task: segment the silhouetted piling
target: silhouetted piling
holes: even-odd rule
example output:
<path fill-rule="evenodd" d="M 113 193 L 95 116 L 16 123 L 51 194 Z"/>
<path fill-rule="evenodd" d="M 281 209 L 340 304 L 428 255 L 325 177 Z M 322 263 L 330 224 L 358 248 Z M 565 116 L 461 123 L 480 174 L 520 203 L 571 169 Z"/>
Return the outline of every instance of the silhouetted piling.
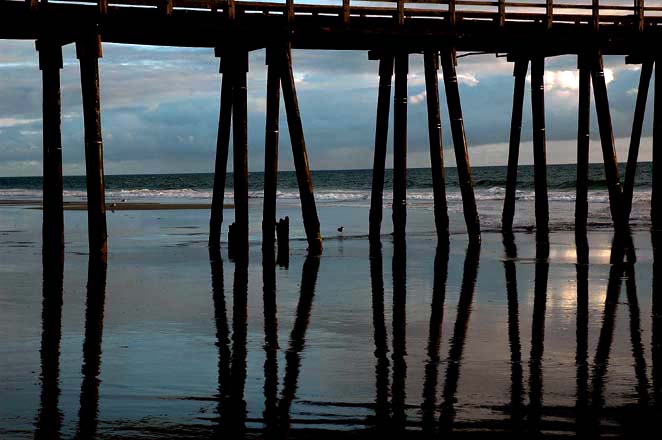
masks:
<path fill-rule="evenodd" d="M 278 248 L 277 259 L 278 264 L 287 268 L 289 264 L 289 255 L 290 251 L 289 244 L 289 217 L 286 216 L 284 219 L 280 219 L 276 225 L 277 239 Z"/>
<path fill-rule="evenodd" d="M 515 212 L 515 207 L 517 180 L 517 175 L 521 133 L 525 83 L 528 66 L 528 59 L 519 58 L 515 60 L 513 76 L 514 76 L 514 87 L 509 147 L 506 189 L 502 218 L 502 229 L 505 233 L 512 231 L 513 220 Z"/>
<path fill-rule="evenodd" d="M 400 237 L 404 237 L 406 226 L 406 198 L 407 174 L 406 170 L 407 158 L 407 89 L 408 59 L 409 55 L 405 52 L 400 52 L 395 57 L 394 111 L 393 136 L 394 143 L 393 164 L 393 196 L 392 209 L 393 231 L 396 236 Z"/>
<path fill-rule="evenodd" d="M 445 50 L 440 53 L 448 108 L 457 169 L 463 205 L 463 211 L 469 237 L 474 241 L 480 239 L 480 224 L 473 187 L 473 183 L 465 133 L 455 64 L 454 52 L 450 50 Z"/>
<path fill-rule="evenodd" d="M 220 243 L 221 231 L 223 220 L 223 213 L 228 154 L 230 138 L 232 117 L 233 81 L 231 63 L 228 58 L 227 62 L 221 61 L 220 66 L 220 71 L 223 75 L 221 87 L 220 106 L 214 175 L 214 181 L 210 221 L 210 225 L 209 246 L 218 246 Z"/>
<path fill-rule="evenodd" d="M 286 112 L 294 162 L 300 196 L 304 227 L 308 243 L 308 251 L 310 255 L 317 255 L 322 253 L 322 239 L 320 233 L 320 226 L 314 196 L 313 187 L 306 147 L 293 74 L 292 65 L 291 49 L 288 47 L 284 52 L 281 80 L 282 84 L 283 98 Z"/>
<path fill-rule="evenodd" d="M 648 94 L 653 68 L 653 60 L 647 60 L 642 63 L 638 90 L 632 127 L 625 178 L 623 188 L 623 207 L 625 216 L 625 220 L 628 224 L 631 211 L 637 166 L 638 156 Z"/>
<path fill-rule="evenodd" d="M 59 42 L 49 42 L 45 40 L 39 40 L 36 45 L 39 52 L 39 67 L 42 72 L 43 100 L 43 215 L 42 238 L 44 253 L 54 257 L 59 255 L 60 259 L 63 255 L 64 241 L 63 187 L 62 166 L 61 111 L 60 72 L 62 68 L 62 48 Z"/>
<path fill-rule="evenodd" d="M 102 141 L 98 60 L 102 55 L 100 35 L 92 34 L 76 42 L 76 50 L 80 65 L 81 84 L 85 138 L 85 151 L 88 219 L 88 235 L 90 255 L 95 258 L 99 256 L 105 259 L 107 254 L 107 234 L 103 161 L 103 145 Z"/>
<path fill-rule="evenodd" d="M 589 60 L 585 55 L 578 56 L 579 79 L 578 125 L 577 146 L 577 175 L 576 190 L 575 213 L 575 229 L 580 232 L 586 230 L 588 213 L 588 190 L 589 168 L 590 122 L 590 108 L 591 68 Z"/>
<path fill-rule="evenodd" d="M 263 208 L 262 230 L 263 248 L 270 248 L 273 252 L 276 220 L 276 205 L 278 170 L 279 115 L 280 99 L 280 77 L 282 57 L 279 57 L 277 51 L 272 47 L 268 47 L 266 56 L 267 68 L 267 82 L 265 144 L 264 193 Z"/>
<path fill-rule="evenodd" d="M 547 187 L 545 118 L 544 97 L 544 57 L 534 57 L 531 61 L 531 97 L 533 140 L 534 172 L 535 202 L 536 229 L 538 234 L 547 234 L 549 229 L 549 213 Z"/>
<path fill-rule="evenodd" d="M 652 182 L 651 205 L 651 221 L 653 230 L 662 230 L 662 196 L 662 177 L 656 169 L 662 165 L 662 75 L 655 75 L 654 95 L 654 107 L 652 153 Z"/>
<path fill-rule="evenodd" d="M 439 55 L 438 51 L 425 51 L 424 59 L 429 138 L 430 146 L 430 157 L 434 202 L 434 215 L 438 241 L 448 241 L 449 225 L 445 183 L 445 172 L 443 154 L 440 109 L 438 83 Z"/>
<path fill-rule="evenodd" d="M 591 70 L 596 111 L 598 119 L 606 178 L 609 195 L 610 207 L 612 219 L 616 233 L 623 233 L 624 223 L 625 218 L 623 209 L 622 198 L 622 193 L 615 148 L 613 132 L 610 114 L 606 83 L 603 68 L 602 55 L 598 54 L 593 61 L 593 65 Z"/>
<path fill-rule="evenodd" d="M 369 235 L 371 240 L 379 239 L 381 232 L 381 226 L 383 215 L 383 195 L 386 157 L 389 123 L 390 102 L 394 60 L 393 55 L 381 55 L 379 63 L 379 85 L 377 109 L 375 135 L 375 144 L 372 181 L 371 203 L 369 215 Z"/>
<path fill-rule="evenodd" d="M 233 69 L 234 82 L 233 93 L 233 182 L 235 213 L 236 245 L 236 257 L 242 259 L 248 256 L 249 227 L 248 208 L 248 155 L 247 132 L 247 96 L 246 77 L 248 70 L 248 52 L 243 52 L 235 53 Z"/>

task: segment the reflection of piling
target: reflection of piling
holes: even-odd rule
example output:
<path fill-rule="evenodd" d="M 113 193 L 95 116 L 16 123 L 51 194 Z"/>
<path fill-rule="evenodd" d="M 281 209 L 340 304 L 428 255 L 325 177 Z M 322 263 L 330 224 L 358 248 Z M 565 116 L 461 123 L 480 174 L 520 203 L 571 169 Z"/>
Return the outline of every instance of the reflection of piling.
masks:
<path fill-rule="evenodd" d="M 577 175 L 576 190 L 575 213 L 575 229 L 580 233 L 586 230 L 588 213 L 588 191 L 589 169 L 590 122 L 590 99 L 591 77 L 590 64 L 588 58 L 584 55 L 578 55 L 579 81 L 578 123 L 577 146 Z"/>
<path fill-rule="evenodd" d="M 393 371 L 392 394 L 392 406 L 393 428 L 397 430 L 404 430 L 406 421 L 406 375 L 407 371 L 406 356 L 406 298 L 407 294 L 406 277 L 406 242 L 396 237 L 394 244 L 392 264 L 393 294 L 392 327 L 393 348 L 392 357 Z"/>
<path fill-rule="evenodd" d="M 435 417 L 437 401 L 437 395 L 438 373 L 440 361 L 439 355 L 442 330 L 449 255 L 450 247 L 443 242 L 438 244 L 434 262 L 434 275 L 427 350 L 428 358 L 425 367 L 425 376 L 423 390 L 423 402 L 421 406 L 423 431 L 431 435 L 435 433 L 436 422 Z"/>
<path fill-rule="evenodd" d="M 651 221 L 653 230 L 662 230 L 662 192 L 662 177 L 657 169 L 661 166 L 662 162 L 662 75 L 655 75 L 654 93 L 653 137 L 652 144 L 652 175 L 651 208 Z"/>
<path fill-rule="evenodd" d="M 513 76 L 514 76 L 514 86 L 509 148 L 506 186 L 506 190 L 502 218 L 502 230 L 506 233 L 511 232 L 515 211 L 515 207 L 517 180 L 517 174 L 522 124 L 522 116 L 526 75 L 528 68 L 528 59 L 518 57 L 515 61 Z"/>
<path fill-rule="evenodd" d="M 103 325 L 106 281 L 106 262 L 101 256 L 97 258 L 90 257 L 88 269 L 87 300 L 85 318 L 85 333 L 83 347 L 83 363 L 82 372 L 83 378 L 81 386 L 80 401 L 79 423 L 76 435 L 76 439 L 86 439 L 95 438 L 97 429 L 99 400 L 99 378 L 101 362 Z"/>
<path fill-rule="evenodd" d="M 629 312 L 630 324 L 630 337 L 637 381 L 636 391 L 639 396 L 639 403 L 642 408 L 647 409 L 649 402 L 649 383 L 647 375 L 647 370 L 644 347 L 641 338 L 641 327 L 640 312 L 636 288 L 635 269 L 633 264 L 629 262 L 625 264 L 625 279 L 627 300 Z"/>
<path fill-rule="evenodd" d="M 544 98 L 544 57 L 538 57 L 531 59 L 531 99 L 533 142 L 534 172 L 535 206 L 536 228 L 537 233 L 544 235 L 548 233 L 549 227 L 549 214 L 547 184 L 545 119 Z"/>
<path fill-rule="evenodd" d="M 292 68 L 291 48 L 287 48 L 284 52 L 282 73 L 281 78 L 283 96 L 292 148 L 293 158 L 297 179 L 300 196 L 304 227 L 308 242 L 308 250 L 310 255 L 319 255 L 322 251 L 322 241 L 320 233 L 320 226 L 314 197 L 312 181 L 301 119 Z"/>
<path fill-rule="evenodd" d="M 375 423 L 379 432 L 387 432 L 390 417 L 389 404 L 389 369 L 387 331 L 385 321 L 383 265 L 381 242 L 372 241 L 370 247 L 370 270 L 372 301 L 372 319 L 374 331 L 374 339 L 375 347 L 374 354 L 376 359 L 375 374 L 376 378 Z"/>
<path fill-rule="evenodd" d="M 289 255 L 290 251 L 289 246 L 289 217 L 286 216 L 285 218 L 279 220 L 276 227 L 277 235 L 278 250 L 277 257 L 277 263 L 281 266 L 287 268 L 289 265 Z"/>
<path fill-rule="evenodd" d="M 441 63 L 443 74 L 449 115 L 459 181 L 463 204 L 463 211 L 468 233 L 471 240 L 480 240 L 480 224 L 473 187 L 470 163 L 468 153 L 457 79 L 454 50 L 442 50 L 441 55 Z"/>
<path fill-rule="evenodd" d="M 394 109 L 393 138 L 394 143 L 393 164 L 393 197 L 392 208 L 393 230 L 396 237 L 404 237 L 406 225 L 406 221 L 407 165 L 407 86 L 408 64 L 408 54 L 405 52 L 400 52 L 395 57 Z"/>
<path fill-rule="evenodd" d="M 588 390 L 589 369 L 588 358 L 589 314 L 589 286 L 588 282 L 589 268 L 589 251 L 588 244 L 585 232 L 576 231 L 576 250 L 577 254 L 576 273 L 577 283 L 576 338 L 577 341 L 575 359 L 576 369 L 576 419 L 578 436 L 584 434 L 583 430 L 586 425 L 587 408 L 589 399 Z"/>
<path fill-rule="evenodd" d="M 425 51 L 424 58 L 427 110 L 430 151 L 430 157 L 434 202 L 434 215 L 437 234 L 439 241 L 448 242 L 449 224 L 446 196 L 445 175 L 442 141 L 438 80 L 439 56 L 438 51 Z"/>
<path fill-rule="evenodd" d="M 39 52 L 39 67 L 42 72 L 43 100 L 43 218 L 42 237 L 45 254 L 52 256 L 63 253 L 64 243 L 63 189 L 62 166 L 61 111 L 60 70 L 62 66 L 62 48 L 59 42 L 53 42 L 45 40 L 39 40 L 36 45 Z"/>
<path fill-rule="evenodd" d="M 247 308 L 248 294 L 248 265 L 246 260 L 238 260 L 235 265 L 233 284 L 232 343 L 229 390 L 229 404 L 226 408 L 231 434 L 238 435 L 245 433 L 246 403 L 244 396 L 246 379 L 247 357 L 247 326 L 248 312 Z"/>
<path fill-rule="evenodd" d="M 86 179 L 87 189 L 88 227 L 89 251 L 92 258 L 100 257 L 105 259 L 107 254 L 107 235 L 104 178 L 103 159 L 103 147 L 101 133 L 101 118 L 99 84 L 99 73 L 98 60 L 102 55 L 100 38 L 98 34 L 91 34 L 76 43 L 77 56 L 80 63 L 81 87 L 82 93 L 85 140 Z"/>
<path fill-rule="evenodd" d="M 379 65 L 379 86 L 376 121 L 375 136 L 375 146 L 373 168 L 371 202 L 369 218 L 369 228 L 371 240 L 379 239 L 381 232 L 384 182 L 389 120 L 390 101 L 394 59 L 392 55 L 381 55 Z"/>
<path fill-rule="evenodd" d="M 653 69 L 653 60 L 647 60 L 642 63 L 634 115 L 633 120 L 630 144 L 628 154 L 627 165 L 623 190 L 623 204 L 625 217 L 625 221 L 628 221 L 632 206 L 632 202 L 640 143 L 647 100 L 651 76 Z"/>
<path fill-rule="evenodd" d="M 40 354 L 41 368 L 41 393 L 39 410 L 35 426 L 35 439 L 60 439 L 63 415 L 59 408 L 60 387 L 59 382 L 59 375 L 62 309 L 63 299 L 63 264 L 59 259 L 45 260 L 43 266 L 42 330 Z"/>
<path fill-rule="evenodd" d="M 476 242 L 470 242 L 467 248 L 464 264 L 460 294 L 458 303 L 456 319 L 450 344 L 445 382 L 442 395 L 443 401 L 441 405 L 440 426 L 440 432 L 446 432 L 452 431 L 452 427 L 455 416 L 455 403 L 460 374 L 460 369 L 469 322 L 479 265 L 480 249 L 480 244 Z"/>
<path fill-rule="evenodd" d="M 264 389 L 265 405 L 263 417 L 267 434 L 271 435 L 277 428 L 278 373 L 278 327 L 276 293 L 276 285 L 275 256 L 273 247 L 265 247 L 263 250 L 263 296 L 264 330 L 265 335 L 264 342 L 265 357 L 264 368 Z"/>
<path fill-rule="evenodd" d="M 660 284 L 660 275 L 656 276 L 662 268 L 661 264 L 662 260 L 662 236 L 659 232 L 653 230 L 652 235 L 653 250 L 652 291 L 652 309 L 651 313 L 652 323 L 651 327 L 652 331 L 651 349 L 652 369 L 652 378 L 654 399 L 657 410 L 662 409 L 662 287 Z"/>

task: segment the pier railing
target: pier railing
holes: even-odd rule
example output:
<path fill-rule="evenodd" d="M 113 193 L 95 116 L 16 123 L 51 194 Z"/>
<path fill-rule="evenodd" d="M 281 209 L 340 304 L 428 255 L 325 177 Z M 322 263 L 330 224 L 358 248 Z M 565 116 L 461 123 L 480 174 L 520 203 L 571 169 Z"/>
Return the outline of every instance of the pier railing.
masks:
<path fill-rule="evenodd" d="M 353 18 L 391 16 L 401 24 L 411 17 L 424 17 L 442 19 L 451 26 L 463 21 L 491 21 L 502 27 L 511 22 L 524 22 L 539 23 L 550 28 L 556 23 L 586 24 L 598 29 L 601 23 L 616 25 L 631 25 L 642 31 L 646 26 L 662 23 L 662 4 L 646 5 L 644 0 L 634 0 L 615 3 L 595 0 L 572 2 L 568 0 L 557 2 L 550 0 L 541 1 L 471 0 L 387 0 L 377 1 L 355 0 L 339 0 L 334 4 L 316 4 L 286 0 L 281 2 L 261 1 L 215 0 L 49 0 L 46 4 L 77 4 L 98 5 L 99 14 L 107 14 L 110 7 L 153 8 L 161 10 L 168 16 L 177 10 L 207 10 L 226 13 L 231 19 L 243 14 L 270 14 L 283 15 L 292 20 L 299 15 L 326 16 L 337 16 L 345 23 L 349 23 Z M 32 0 L 0 0 L 5 1 L 24 1 L 29 8 L 36 11 L 46 1 Z"/>

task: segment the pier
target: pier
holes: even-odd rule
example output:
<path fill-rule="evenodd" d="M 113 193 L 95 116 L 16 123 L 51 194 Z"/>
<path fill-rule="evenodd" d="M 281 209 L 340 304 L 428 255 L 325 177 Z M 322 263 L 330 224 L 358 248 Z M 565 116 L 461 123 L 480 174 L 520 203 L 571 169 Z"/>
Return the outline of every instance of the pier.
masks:
<path fill-rule="evenodd" d="M 223 205 L 230 138 L 232 133 L 235 219 L 229 239 L 236 259 L 248 257 L 248 147 L 246 74 L 249 70 L 248 52 L 266 48 L 268 69 L 265 150 L 265 194 L 262 224 L 263 246 L 275 246 L 280 97 L 282 93 L 297 179 L 309 255 L 319 255 L 323 247 L 304 133 L 294 79 L 293 49 L 360 50 L 375 62 L 375 82 L 380 84 L 376 112 L 373 181 L 369 231 L 373 240 L 381 236 L 385 160 L 388 146 L 390 102 L 393 98 L 393 230 L 396 237 L 405 237 L 407 214 L 407 82 L 410 57 L 422 54 L 424 60 L 435 222 L 439 242 L 449 240 L 438 73 L 442 72 L 467 232 L 473 244 L 480 242 L 480 221 L 476 203 L 456 70 L 462 56 L 476 53 L 506 56 L 514 65 L 514 85 L 506 192 L 502 221 L 503 232 L 512 232 L 526 75 L 530 72 L 534 154 L 536 231 L 543 239 L 549 231 L 544 90 L 545 58 L 562 55 L 576 55 L 580 77 L 577 140 L 577 175 L 576 230 L 585 231 L 587 222 L 588 158 L 591 87 L 597 116 L 614 232 L 626 234 L 649 83 L 662 41 L 662 6 L 647 6 L 643 0 L 611 4 L 546 1 L 464 0 L 434 0 L 370 2 L 343 0 L 339 5 L 316 5 L 290 0 L 280 3 L 221 0 L 74 0 L 64 1 L 0 0 L 0 39 L 35 40 L 43 79 L 44 218 L 43 231 L 45 252 L 61 253 L 64 245 L 63 226 L 60 78 L 63 45 L 75 44 L 80 66 L 84 116 L 89 254 L 105 259 L 107 243 L 99 69 L 103 43 L 213 48 L 220 61 L 220 111 L 209 237 L 210 247 L 219 247 L 223 220 Z M 619 175 L 602 55 L 623 55 L 627 63 L 642 65 L 624 186 Z M 662 229 L 662 180 L 654 171 L 662 156 L 662 86 L 655 87 L 651 216 L 653 229 Z"/>

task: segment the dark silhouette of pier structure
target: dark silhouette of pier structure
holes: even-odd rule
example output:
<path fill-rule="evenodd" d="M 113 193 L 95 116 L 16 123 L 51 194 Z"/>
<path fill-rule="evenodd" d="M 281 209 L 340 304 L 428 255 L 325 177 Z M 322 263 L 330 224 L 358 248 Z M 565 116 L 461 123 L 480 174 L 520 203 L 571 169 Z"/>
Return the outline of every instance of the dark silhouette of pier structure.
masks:
<path fill-rule="evenodd" d="M 374 68 L 379 77 L 370 226 L 370 238 L 377 239 L 381 231 L 385 161 L 387 148 L 391 89 L 393 83 L 393 228 L 395 235 L 404 235 L 406 223 L 407 177 L 407 82 L 409 55 L 423 53 L 425 73 L 435 220 L 439 240 L 449 240 L 437 71 L 442 69 L 467 231 L 473 241 L 480 241 L 480 223 L 475 200 L 456 69 L 460 56 L 477 52 L 504 55 L 514 63 L 514 89 L 506 192 L 502 224 L 504 232 L 512 231 L 525 81 L 530 63 L 535 187 L 536 231 L 545 236 L 549 229 L 544 101 L 544 58 L 559 55 L 577 55 L 580 80 L 578 116 L 576 230 L 585 230 L 587 221 L 588 161 L 590 97 L 592 84 L 614 228 L 617 233 L 627 230 L 646 100 L 652 70 L 662 42 L 662 6 L 648 6 L 641 0 L 606 5 L 597 0 L 587 2 L 479 0 L 388 0 L 391 4 L 344 0 L 337 5 L 300 4 L 291 0 L 279 3 L 220 0 L 0 0 L 0 38 L 35 40 L 43 77 L 44 235 L 52 252 L 63 252 L 63 228 L 60 80 L 63 45 L 75 43 L 80 64 L 83 104 L 90 254 L 105 257 L 107 248 L 98 58 L 102 56 L 102 42 L 149 45 L 215 48 L 222 76 L 220 112 L 209 244 L 219 246 L 229 142 L 232 131 L 235 222 L 229 237 L 237 258 L 248 254 L 247 111 L 246 78 L 249 52 L 266 48 L 268 64 L 263 229 L 263 246 L 273 246 L 275 239 L 280 95 L 282 91 L 300 195 L 304 225 L 310 254 L 320 254 L 323 246 L 293 73 L 292 49 L 362 50 L 380 64 Z M 623 55 L 628 63 L 642 64 L 640 81 L 625 179 L 621 187 L 602 60 L 603 55 Z M 653 149 L 652 228 L 662 228 L 662 180 L 655 172 L 662 153 L 662 86 L 655 87 Z"/>

